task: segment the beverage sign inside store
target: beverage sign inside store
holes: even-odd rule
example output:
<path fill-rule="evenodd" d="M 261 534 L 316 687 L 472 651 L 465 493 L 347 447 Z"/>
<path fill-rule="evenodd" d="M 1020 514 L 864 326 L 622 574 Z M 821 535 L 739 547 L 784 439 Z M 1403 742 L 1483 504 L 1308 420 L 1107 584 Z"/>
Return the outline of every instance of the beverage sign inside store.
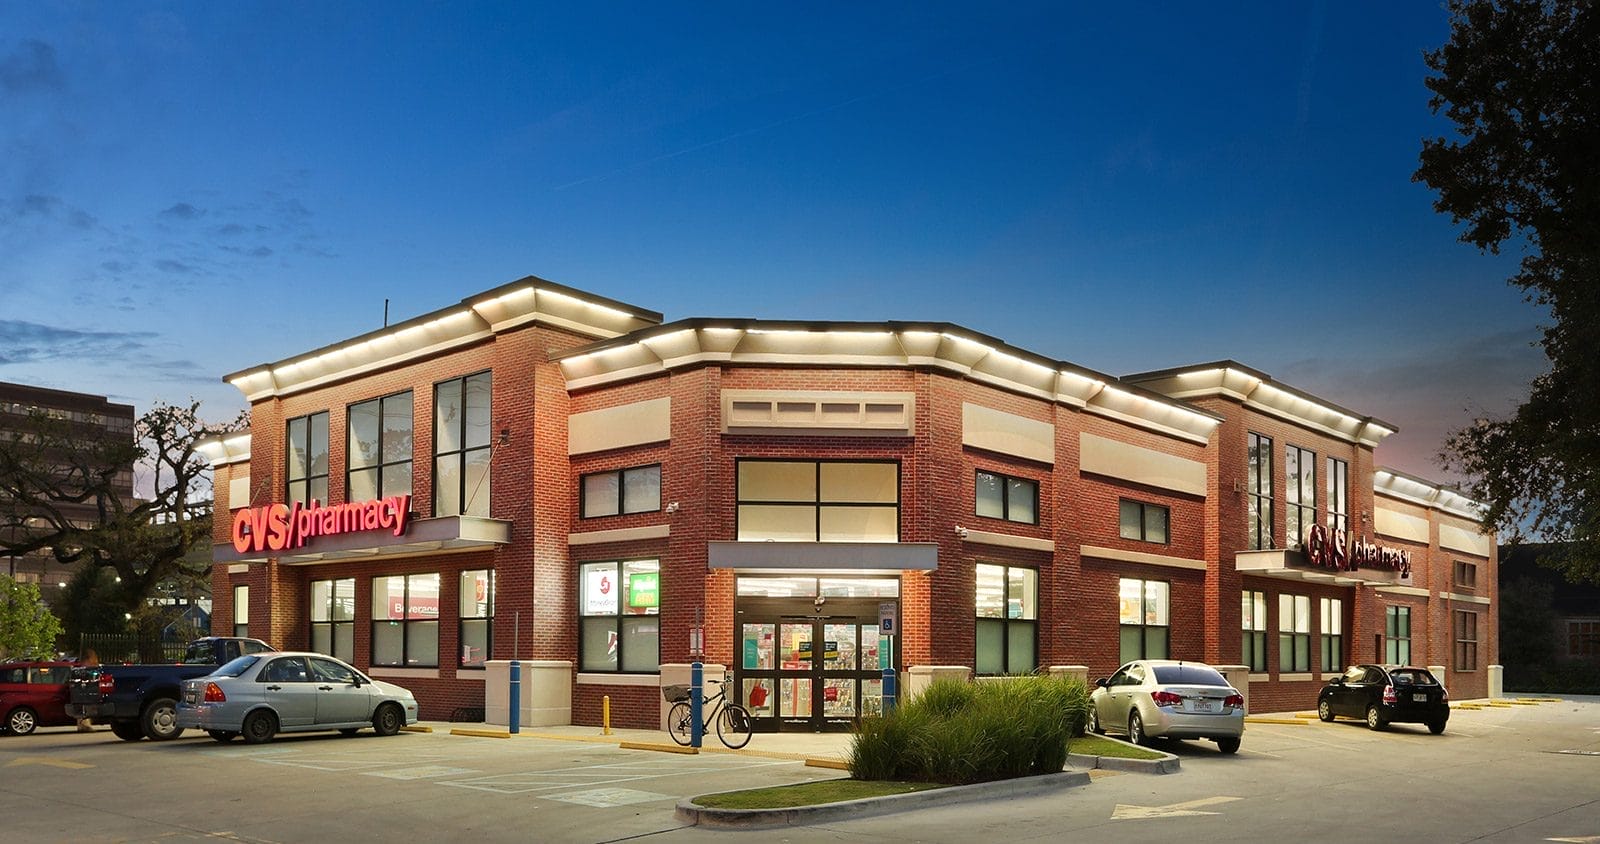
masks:
<path fill-rule="evenodd" d="M 1409 577 L 1411 573 L 1411 556 L 1408 550 L 1382 546 L 1362 539 L 1357 541 L 1348 540 L 1346 531 L 1341 528 L 1330 531 L 1322 524 L 1314 524 L 1307 532 L 1304 548 L 1307 559 L 1314 566 L 1341 571 L 1350 571 L 1362 569 L 1385 569 L 1399 572 L 1401 577 Z"/>
<path fill-rule="evenodd" d="M 232 543 L 239 553 L 291 550 L 302 547 L 315 537 L 387 529 L 396 537 L 404 535 L 409 522 L 410 493 L 372 500 L 325 506 L 313 499 L 307 507 L 298 502 L 288 505 L 280 503 L 239 510 L 235 515 L 232 527 Z"/>

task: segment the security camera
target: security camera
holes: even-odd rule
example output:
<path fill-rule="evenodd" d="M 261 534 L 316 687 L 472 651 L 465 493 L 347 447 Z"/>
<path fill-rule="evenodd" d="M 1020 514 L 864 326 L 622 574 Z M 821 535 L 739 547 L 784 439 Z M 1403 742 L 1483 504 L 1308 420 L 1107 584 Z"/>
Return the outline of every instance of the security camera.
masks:
<path fill-rule="evenodd" d="M 665 512 L 669 514 L 676 513 L 679 509 L 679 503 L 675 501 L 670 503 L 665 507 Z"/>
<path fill-rule="evenodd" d="M 964 527 L 956 524 L 954 531 L 957 537 L 963 539 L 967 538 L 968 534 L 968 530 Z"/>

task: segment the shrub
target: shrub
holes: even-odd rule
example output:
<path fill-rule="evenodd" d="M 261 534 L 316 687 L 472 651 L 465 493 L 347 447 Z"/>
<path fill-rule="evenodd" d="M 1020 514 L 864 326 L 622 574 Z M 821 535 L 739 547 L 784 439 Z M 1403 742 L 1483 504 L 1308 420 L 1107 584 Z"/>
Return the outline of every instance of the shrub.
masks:
<path fill-rule="evenodd" d="M 853 738 L 847 760 L 852 777 L 864 780 L 904 780 L 962 784 L 1056 772 L 1066 764 L 1068 739 L 1083 732 L 1088 703 L 1088 689 L 1081 681 L 1026 675 L 976 683 L 940 680 L 884 717 L 863 719 Z"/>

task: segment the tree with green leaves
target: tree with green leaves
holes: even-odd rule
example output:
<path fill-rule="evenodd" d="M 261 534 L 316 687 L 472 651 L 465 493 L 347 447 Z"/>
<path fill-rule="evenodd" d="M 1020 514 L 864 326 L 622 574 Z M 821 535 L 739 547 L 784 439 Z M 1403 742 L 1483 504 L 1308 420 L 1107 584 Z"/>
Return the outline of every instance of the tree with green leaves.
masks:
<path fill-rule="evenodd" d="M 1527 399 L 1506 418 L 1481 418 L 1450 435 L 1441 456 L 1447 467 L 1467 477 L 1468 494 L 1487 505 L 1486 522 L 1512 543 L 1530 535 L 1565 543 L 1565 553 L 1553 560 L 1573 582 L 1600 581 L 1600 8 L 1588 0 L 1450 0 L 1451 31 L 1448 43 L 1425 54 L 1432 109 L 1450 119 L 1457 136 L 1425 139 L 1414 178 L 1438 192 L 1434 207 L 1465 227 L 1460 239 L 1492 254 L 1509 245 L 1525 253 L 1510 282 L 1550 315 L 1539 340 L 1551 367 L 1532 382 Z"/>
<path fill-rule="evenodd" d="M 0 659 L 49 659 L 55 655 L 57 640 L 62 631 L 60 622 L 45 605 L 36 584 L 16 582 L 7 575 L 0 574 Z"/>
<path fill-rule="evenodd" d="M 211 526 L 208 466 L 195 447 L 200 439 L 243 427 L 244 415 L 222 426 L 202 421 L 197 401 L 185 406 L 157 404 L 136 420 L 134 436 L 119 439 L 37 411 L 9 437 L 0 438 L 0 551 L 18 556 L 47 552 L 54 560 L 83 574 L 82 589 L 68 592 L 95 598 L 69 612 L 78 631 L 104 630 L 131 617 L 143 618 L 151 613 L 150 599 L 160 595 L 162 586 L 206 574 L 208 555 L 193 552 L 210 546 Z M 146 477 L 139 494 L 130 495 L 119 475 L 133 469 Z M 89 604 L 109 608 L 117 617 L 104 620 Z"/>

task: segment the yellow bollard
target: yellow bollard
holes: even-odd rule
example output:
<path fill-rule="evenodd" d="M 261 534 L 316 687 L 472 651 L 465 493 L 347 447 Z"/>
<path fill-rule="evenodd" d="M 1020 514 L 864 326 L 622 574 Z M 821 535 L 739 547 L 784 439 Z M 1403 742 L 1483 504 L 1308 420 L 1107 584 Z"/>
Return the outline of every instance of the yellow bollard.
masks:
<path fill-rule="evenodd" d="M 610 723 L 610 699 L 609 695 L 602 696 L 602 717 L 603 735 L 612 735 Z"/>

